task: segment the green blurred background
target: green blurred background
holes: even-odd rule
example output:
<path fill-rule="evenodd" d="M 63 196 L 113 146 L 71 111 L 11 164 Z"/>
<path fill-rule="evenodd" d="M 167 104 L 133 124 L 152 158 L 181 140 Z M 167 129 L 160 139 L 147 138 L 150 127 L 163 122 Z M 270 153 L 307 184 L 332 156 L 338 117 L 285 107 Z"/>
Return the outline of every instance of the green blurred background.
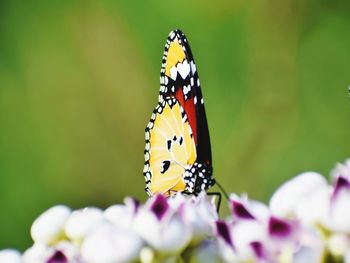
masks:
<path fill-rule="evenodd" d="M 2 0 L 0 5 L 0 248 L 13 247 L 23 249 L 31 244 L 29 233 L 31 223 L 41 212 L 50 206 L 61 203 L 77 208 L 92 205 L 104 207 L 121 201 L 128 194 L 145 201 L 143 170 L 144 129 L 156 104 L 162 53 L 167 35 L 174 28 L 181 28 L 189 39 L 196 61 L 202 85 L 211 135 L 215 176 L 228 191 L 248 192 L 250 197 L 267 201 L 273 190 L 285 180 L 305 170 L 319 171 L 327 176 L 334 164 L 350 156 L 350 105 L 347 90 L 350 80 L 350 5 L 348 1 L 304 0 L 280 0 L 150 1 L 8 1 Z"/>

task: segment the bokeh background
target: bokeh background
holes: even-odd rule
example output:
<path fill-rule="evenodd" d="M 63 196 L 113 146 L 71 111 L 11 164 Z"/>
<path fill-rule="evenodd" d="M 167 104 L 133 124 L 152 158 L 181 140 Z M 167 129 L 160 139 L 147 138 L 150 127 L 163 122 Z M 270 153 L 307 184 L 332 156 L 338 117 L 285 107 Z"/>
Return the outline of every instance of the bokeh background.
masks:
<path fill-rule="evenodd" d="M 348 1 L 304 0 L 280 0 L 154 1 L 35 1 L 2 0 L 0 6 L 0 248 L 11 247 L 23 249 L 31 244 L 29 232 L 31 223 L 42 211 L 55 204 L 63 203 L 75 208 L 91 205 L 105 207 L 120 201 L 128 194 L 145 201 L 143 171 L 144 130 L 157 100 L 162 53 L 167 35 L 174 28 L 182 29 L 190 41 L 200 75 L 211 136 L 215 177 L 227 190 L 239 193 L 248 192 L 250 197 L 267 201 L 273 190 L 285 180 L 303 171 L 312 170 L 328 175 L 335 163 L 350 156 L 350 104 L 347 90 L 350 83 L 350 21 Z"/>

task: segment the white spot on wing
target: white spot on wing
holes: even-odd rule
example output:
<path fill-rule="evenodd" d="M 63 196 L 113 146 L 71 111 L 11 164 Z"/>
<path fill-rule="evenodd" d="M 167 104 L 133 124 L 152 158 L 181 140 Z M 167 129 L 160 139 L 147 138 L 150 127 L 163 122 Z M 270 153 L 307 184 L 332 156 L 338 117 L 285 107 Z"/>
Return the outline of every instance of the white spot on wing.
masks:
<path fill-rule="evenodd" d="M 184 95 L 187 95 L 190 90 L 191 89 L 186 86 L 185 87 L 184 85 L 183 90 Z"/>
<path fill-rule="evenodd" d="M 194 62 L 192 60 L 191 63 L 191 68 L 193 75 L 196 71 L 196 66 Z"/>
<path fill-rule="evenodd" d="M 172 68 L 171 66 L 170 73 L 170 77 L 174 80 L 176 80 L 177 74 L 178 69 L 174 66 Z"/>
<path fill-rule="evenodd" d="M 144 172 L 145 174 L 149 169 L 149 164 L 147 163 L 144 167 L 143 173 Z M 146 174 L 146 175 L 147 175 L 148 174 Z"/>
<path fill-rule="evenodd" d="M 182 78 L 183 79 L 184 79 L 189 75 L 190 71 L 190 66 L 187 61 L 188 60 L 184 60 L 183 63 L 178 63 L 177 67 L 177 71 L 178 71 Z"/>

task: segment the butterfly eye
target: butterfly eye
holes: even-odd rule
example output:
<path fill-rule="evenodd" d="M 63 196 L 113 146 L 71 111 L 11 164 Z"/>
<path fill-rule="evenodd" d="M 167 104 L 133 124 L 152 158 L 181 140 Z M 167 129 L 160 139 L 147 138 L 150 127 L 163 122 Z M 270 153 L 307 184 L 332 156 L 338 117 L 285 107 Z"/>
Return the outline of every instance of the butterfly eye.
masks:
<path fill-rule="evenodd" d="M 162 168 L 161 174 L 162 173 L 163 174 L 169 169 L 170 165 L 170 161 L 163 161 Z"/>

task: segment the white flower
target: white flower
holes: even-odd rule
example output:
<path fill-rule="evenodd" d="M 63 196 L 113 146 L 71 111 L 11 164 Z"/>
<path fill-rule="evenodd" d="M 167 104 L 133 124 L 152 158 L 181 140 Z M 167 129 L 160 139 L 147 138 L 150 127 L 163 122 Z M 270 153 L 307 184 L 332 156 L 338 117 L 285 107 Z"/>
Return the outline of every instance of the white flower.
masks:
<path fill-rule="evenodd" d="M 268 225 L 270 218 L 270 212 L 267 206 L 260 202 L 248 199 L 246 195 L 240 197 L 235 194 L 231 194 L 229 202 L 232 216 L 231 220 L 227 222 L 217 221 L 217 232 L 220 246 L 224 256 L 224 260 L 229 262 L 233 260 L 238 260 L 239 262 L 262 261 L 268 261 L 270 252 L 268 250 L 268 244 L 273 236 L 268 230 Z M 224 240 L 225 242 L 219 241 Z"/>
<path fill-rule="evenodd" d="M 232 234 L 232 229 L 228 223 L 222 220 L 218 220 L 216 223 L 216 234 L 217 238 L 220 257 L 224 262 L 238 262 L 239 260 L 235 247 L 233 233 Z"/>
<path fill-rule="evenodd" d="M 29 248 L 24 252 L 23 257 L 23 261 L 26 263 L 43 263 L 47 261 L 47 260 L 53 252 L 53 248 L 47 246 L 46 244 L 42 243 L 34 243 L 32 247 Z"/>
<path fill-rule="evenodd" d="M 180 253 L 189 243 L 192 237 L 192 229 L 190 224 L 185 219 L 183 205 L 180 206 L 177 210 L 173 210 L 170 206 L 166 198 L 163 195 L 159 194 L 148 200 L 146 204 L 138 212 L 135 219 L 135 230 L 151 247 L 163 254 L 171 254 Z"/>
<path fill-rule="evenodd" d="M 271 197 L 269 207 L 259 201 L 249 200 L 247 195 L 239 196 L 231 194 L 228 202 L 231 212 L 230 216 L 224 220 L 220 220 L 214 202 L 203 192 L 197 196 L 177 194 L 168 198 L 160 194 L 155 195 L 142 205 L 132 198 L 126 198 L 123 204 L 111 206 L 104 211 L 97 208 L 88 208 L 72 211 L 67 206 L 55 206 L 47 210 L 34 221 L 30 232 L 35 243 L 22 254 L 13 250 L 0 250 L 0 263 L 99 263 L 140 262 L 145 263 L 158 262 L 171 263 L 180 260 L 187 262 L 221 262 L 298 263 L 316 263 L 325 261 L 324 255 L 329 255 L 346 263 L 350 263 L 350 159 L 344 164 L 339 164 L 333 172 L 334 186 L 329 185 L 320 174 L 309 172 L 301 174 L 283 184 Z"/>
<path fill-rule="evenodd" d="M 192 229 L 192 244 L 198 243 L 205 238 L 214 235 L 214 229 L 215 223 L 218 217 L 215 204 L 213 199 L 209 200 L 205 192 L 203 192 L 197 196 L 185 197 L 181 194 L 177 194 L 177 195 L 168 200 L 168 202 L 171 207 L 171 209 L 175 210 L 180 209 L 184 217 L 184 220 L 190 224 Z"/>
<path fill-rule="evenodd" d="M 36 219 L 32 225 L 31 230 L 31 235 L 34 242 L 42 243 L 47 244 L 53 244 L 65 238 L 65 235 L 63 230 L 66 222 L 71 212 L 71 210 L 67 207 L 62 205 L 58 205 L 49 209 L 43 213 Z"/>
<path fill-rule="evenodd" d="M 229 203 L 232 215 L 234 221 L 249 220 L 258 220 L 262 222 L 266 222 L 270 216 L 270 212 L 268 207 L 264 204 L 258 201 L 248 199 L 248 195 L 242 195 L 244 196 L 240 197 L 235 194 L 231 194 L 229 200 L 230 198 Z"/>
<path fill-rule="evenodd" d="M 274 262 L 278 259 L 283 261 L 292 260 L 293 254 L 298 248 L 298 241 L 300 229 L 297 221 L 283 219 L 276 216 L 272 216 L 267 206 L 257 201 L 250 201 L 245 195 L 241 198 L 231 193 L 230 200 L 230 205 L 232 214 L 232 218 L 229 222 L 218 221 L 216 226 L 220 249 L 222 253 L 224 261 L 231 262 L 231 261 L 248 262 Z"/>
<path fill-rule="evenodd" d="M 100 209 L 92 207 L 88 207 L 86 208 L 77 210 L 72 212 L 66 222 L 64 229 L 66 234 L 69 239 L 78 244 L 80 244 L 89 232 L 94 229 L 97 225 L 102 223 L 104 220 L 102 211 Z"/>
<path fill-rule="evenodd" d="M 64 262 L 75 263 L 83 263 L 81 259 L 80 254 L 79 248 L 72 244 L 66 241 L 58 243 L 54 246 L 48 246 L 42 243 L 36 243 L 31 247 L 24 252 L 23 257 L 23 263 L 42 263 L 59 262 L 66 263 Z"/>
<path fill-rule="evenodd" d="M 23 262 L 21 258 L 21 254 L 16 250 L 12 249 L 3 249 L 5 250 L 0 250 L 0 262 L 9 263 L 21 263 Z"/>
<path fill-rule="evenodd" d="M 204 192 L 195 199 L 195 200 L 186 206 L 185 216 L 188 221 L 191 224 L 193 232 L 193 242 L 197 242 L 201 240 L 214 234 L 214 229 L 215 221 L 218 220 L 218 216 L 215 205 L 209 201 L 207 196 Z"/>
<path fill-rule="evenodd" d="M 346 159 L 344 163 L 337 163 L 335 167 L 331 172 L 331 177 L 334 181 L 335 180 L 340 176 L 347 178 L 350 180 L 350 159 Z"/>
<path fill-rule="evenodd" d="M 289 260 L 289 262 L 298 263 L 317 263 L 322 262 L 325 251 L 325 241 L 321 232 L 317 229 L 313 227 L 301 227 L 298 232 L 297 244 L 294 244 L 293 254 L 291 256 L 292 260 Z"/>
<path fill-rule="evenodd" d="M 234 238 L 234 242 L 235 248 L 240 258 L 245 261 L 260 260 L 266 260 L 267 255 L 264 246 L 267 241 L 266 228 L 265 230 L 264 225 L 255 220 L 243 220 L 245 221 L 240 221 L 233 225 L 232 230 Z"/>
<path fill-rule="evenodd" d="M 327 182 L 323 176 L 317 173 L 313 172 L 306 172 L 297 176 L 286 182 L 276 190 L 272 197 L 271 197 L 269 205 L 272 213 L 275 215 L 286 218 L 294 218 L 295 216 L 297 207 L 309 198 L 313 196 L 315 192 L 328 187 Z"/>
<path fill-rule="evenodd" d="M 329 216 L 331 196 L 331 190 L 332 190 L 330 186 L 324 186 L 317 189 L 311 194 L 304 198 L 302 202 L 299 202 L 295 209 L 295 214 L 297 218 L 304 224 L 309 225 L 315 225 L 315 226 L 319 224 L 325 226 L 327 225 L 328 216 Z"/>
<path fill-rule="evenodd" d="M 125 228 L 128 229 L 132 227 L 134 220 L 136 214 L 139 207 L 139 203 L 134 199 L 130 198 L 125 198 L 124 203 L 126 204 L 124 205 L 115 205 L 111 206 L 104 211 L 104 217 L 110 222 L 119 227 Z"/>
<path fill-rule="evenodd" d="M 136 260 L 139 256 L 143 243 L 140 237 L 131 230 L 127 230 L 113 225 L 108 223 L 100 225 L 91 233 L 87 236 L 82 245 L 81 251 L 84 262 L 91 263 L 106 263 L 129 262 Z"/>
<path fill-rule="evenodd" d="M 343 178 L 339 177 L 337 181 L 344 180 L 344 182 L 335 186 L 333 195 L 331 201 L 330 206 L 329 217 L 327 222 L 327 226 L 334 231 L 350 234 L 350 182 Z"/>

